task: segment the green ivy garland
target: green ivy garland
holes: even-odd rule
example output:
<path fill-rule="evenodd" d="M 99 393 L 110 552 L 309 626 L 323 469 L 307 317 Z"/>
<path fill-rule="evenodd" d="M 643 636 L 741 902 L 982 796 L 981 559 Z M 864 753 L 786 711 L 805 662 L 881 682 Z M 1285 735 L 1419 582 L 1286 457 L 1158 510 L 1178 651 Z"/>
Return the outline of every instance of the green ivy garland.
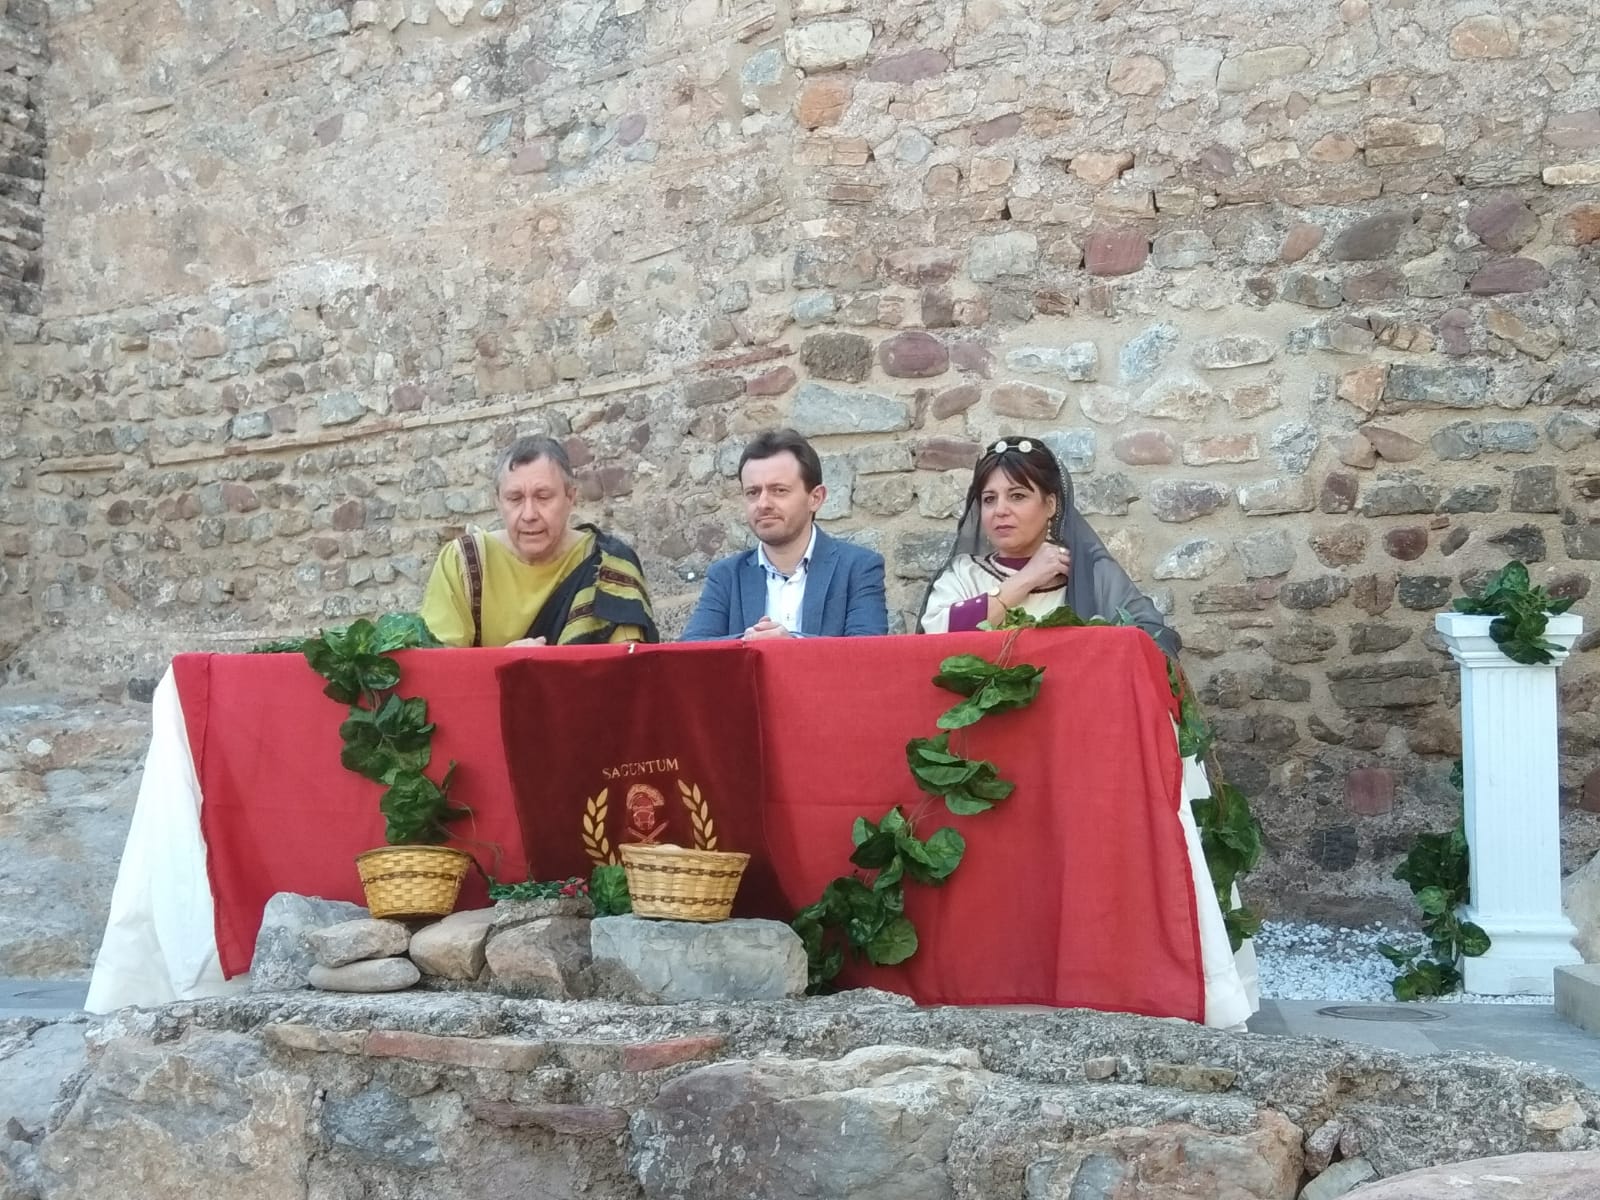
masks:
<path fill-rule="evenodd" d="M 971 815 L 988 810 L 1015 790 L 991 761 L 969 759 L 951 744 L 951 733 L 971 728 L 990 713 L 1018 710 L 1034 702 L 1042 683 L 1043 669 L 1029 664 L 1005 665 L 1020 629 L 1132 624 L 1125 612 L 1115 621 L 1082 618 L 1066 605 L 1038 619 L 1019 609 L 1008 610 L 1000 628 L 1013 631 L 994 663 L 967 653 L 942 660 L 934 684 L 964 697 L 936 720 L 941 733 L 907 742 L 907 764 L 918 788 L 930 796 L 908 815 L 897 804 L 877 823 L 861 817 L 853 824 L 851 861 L 860 871 L 831 880 L 818 901 L 801 910 L 791 922 L 807 950 L 810 992 L 825 989 L 843 968 L 846 949 L 879 966 L 907 961 L 919 948 L 916 929 L 904 912 L 905 880 L 940 887 L 961 863 L 967 846 L 955 828 L 943 827 L 924 840 L 917 837 L 917 827 L 937 798 L 955 816 Z M 1241 791 L 1223 782 L 1218 771 L 1212 797 L 1192 804 L 1207 864 L 1234 950 L 1257 931 L 1260 921 L 1248 908 L 1233 905 L 1234 881 L 1254 867 L 1261 850 L 1260 830 Z M 1169 661 L 1169 683 L 1180 705 L 1179 746 L 1182 756 L 1207 754 L 1213 737 L 1180 671 Z"/>
<path fill-rule="evenodd" d="M 1524 665 L 1544 665 L 1552 662 L 1552 653 L 1560 648 L 1544 638 L 1549 616 L 1565 613 L 1573 603 L 1573 598 L 1553 598 L 1544 587 L 1532 585 L 1527 566 L 1514 560 L 1492 575 L 1474 595 L 1454 600 L 1453 609 L 1461 614 L 1495 616 L 1490 626 L 1490 635 L 1506 656 Z"/>
<path fill-rule="evenodd" d="M 456 763 L 451 762 L 438 783 L 426 776 L 435 726 L 427 720 L 427 700 L 418 697 L 404 698 L 399 695 L 400 667 L 391 654 L 401 649 L 441 647 L 420 617 L 407 612 L 382 615 L 376 622 L 362 618 L 343 628 L 326 630 L 311 638 L 273 642 L 256 648 L 258 652 L 299 652 L 326 682 L 324 694 L 350 709 L 339 730 L 344 744 L 340 757 L 343 766 L 386 787 L 379 804 L 385 819 L 385 840 L 389 845 L 438 844 L 450 839 L 447 823 L 470 814 L 467 809 L 451 805 L 448 796 Z"/>

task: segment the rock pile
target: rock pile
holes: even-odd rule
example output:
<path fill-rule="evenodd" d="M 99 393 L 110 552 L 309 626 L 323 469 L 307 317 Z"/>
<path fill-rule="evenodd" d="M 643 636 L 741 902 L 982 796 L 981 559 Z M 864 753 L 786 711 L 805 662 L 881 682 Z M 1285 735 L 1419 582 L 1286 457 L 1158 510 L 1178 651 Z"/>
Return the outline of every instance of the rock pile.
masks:
<path fill-rule="evenodd" d="M 281 893 L 268 902 L 252 966 L 253 991 L 313 988 L 329 991 L 367 993 L 398 991 L 423 983 L 444 989 L 479 988 L 513 996 L 549 1000 L 607 998 L 639 1003 L 776 1000 L 800 996 L 807 982 L 806 959 L 800 940 L 789 927 L 774 921 L 733 920 L 712 924 L 645 920 L 629 916 L 595 918 L 592 903 L 584 897 L 504 902 L 491 908 L 461 911 L 420 927 L 399 921 L 373 919 L 357 905 Z"/>

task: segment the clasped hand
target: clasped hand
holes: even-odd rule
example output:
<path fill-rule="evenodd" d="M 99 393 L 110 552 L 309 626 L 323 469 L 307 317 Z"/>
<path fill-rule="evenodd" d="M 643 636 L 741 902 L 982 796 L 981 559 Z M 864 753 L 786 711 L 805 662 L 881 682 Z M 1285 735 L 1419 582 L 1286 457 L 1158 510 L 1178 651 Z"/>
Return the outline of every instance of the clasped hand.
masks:
<path fill-rule="evenodd" d="M 1033 554 L 1029 560 L 1013 577 L 1031 591 L 1059 586 L 1065 582 L 1070 572 L 1071 554 L 1067 548 L 1047 541 Z"/>
<path fill-rule="evenodd" d="M 745 641 L 787 637 L 792 636 L 787 628 L 768 617 L 764 616 L 759 622 L 745 630 L 741 637 Z"/>

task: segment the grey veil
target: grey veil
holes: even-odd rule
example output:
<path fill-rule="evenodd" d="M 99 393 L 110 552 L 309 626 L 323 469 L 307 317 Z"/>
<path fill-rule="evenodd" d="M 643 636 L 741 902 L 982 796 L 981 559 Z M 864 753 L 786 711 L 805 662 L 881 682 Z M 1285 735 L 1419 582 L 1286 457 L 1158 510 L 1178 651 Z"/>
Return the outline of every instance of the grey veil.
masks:
<path fill-rule="evenodd" d="M 1114 620 L 1120 611 L 1148 633 L 1169 657 L 1175 657 L 1182 645 L 1178 634 L 1162 617 L 1148 597 L 1139 590 L 1075 507 L 1072 479 L 1042 440 L 1033 439 L 1028 455 L 1048 455 L 1055 464 L 1060 486 L 1057 492 L 1057 514 L 1047 537 L 1070 550 L 1071 560 L 1066 601 L 1079 616 Z M 986 549 L 977 494 L 977 486 L 970 488 L 950 554 L 933 578 L 935 582 L 960 554 L 979 557 Z M 1017 438 L 1007 438 L 998 452 L 991 443 L 974 468 L 974 484 L 997 466 L 1004 467 L 1021 461 L 1025 456 Z M 926 611 L 933 587 L 931 582 L 919 609 L 918 620 Z"/>

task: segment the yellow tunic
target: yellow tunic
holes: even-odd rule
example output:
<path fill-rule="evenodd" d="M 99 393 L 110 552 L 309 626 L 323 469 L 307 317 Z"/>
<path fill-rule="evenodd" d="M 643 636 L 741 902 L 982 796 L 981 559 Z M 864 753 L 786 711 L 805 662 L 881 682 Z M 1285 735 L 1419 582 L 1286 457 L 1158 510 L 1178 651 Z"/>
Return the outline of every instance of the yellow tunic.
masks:
<path fill-rule="evenodd" d="M 570 573 L 578 569 L 593 551 L 594 536 L 585 531 L 571 549 L 550 563 L 526 564 L 494 535 L 476 532 L 484 581 L 481 601 L 482 645 L 488 647 L 504 646 L 523 637 L 549 598 Z M 452 541 L 441 549 L 427 584 L 420 614 L 436 638 L 448 645 L 462 647 L 472 646 L 473 629 L 465 563 L 458 542 Z M 645 641 L 644 631 L 637 626 L 618 626 L 609 639 L 614 642 Z"/>

